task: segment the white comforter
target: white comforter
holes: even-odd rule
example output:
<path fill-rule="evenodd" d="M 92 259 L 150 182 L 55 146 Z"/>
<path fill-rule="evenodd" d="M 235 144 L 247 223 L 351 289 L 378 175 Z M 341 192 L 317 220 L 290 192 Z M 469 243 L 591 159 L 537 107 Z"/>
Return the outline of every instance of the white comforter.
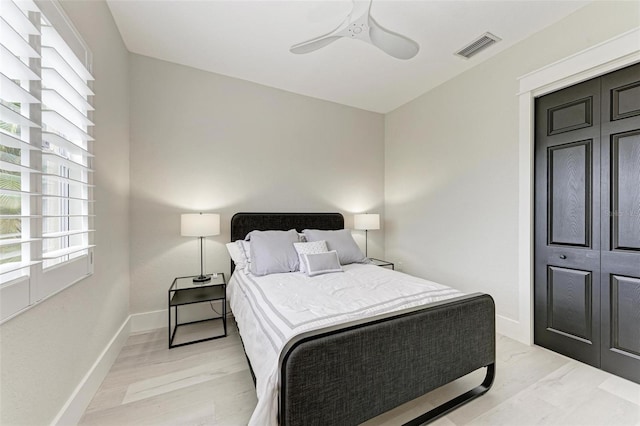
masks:
<path fill-rule="evenodd" d="M 278 365 L 280 352 L 288 340 L 294 336 L 306 331 L 378 314 L 426 304 L 462 295 L 458 291 L 442 285 L 376 266 L 354 264 L 344 266 L 344 272 L 317 276 L 310 278 L 299 272 L 267 275 L 262 277 L 247 275 L 241 271 L 235 272 L 229 283 L 228 290 L 230 305 L 238 324 L 246 351 L 256 376 L 256 388 L 258 403 L 248 425 L 277 425 L 277 405 L 279 385 Z"/>

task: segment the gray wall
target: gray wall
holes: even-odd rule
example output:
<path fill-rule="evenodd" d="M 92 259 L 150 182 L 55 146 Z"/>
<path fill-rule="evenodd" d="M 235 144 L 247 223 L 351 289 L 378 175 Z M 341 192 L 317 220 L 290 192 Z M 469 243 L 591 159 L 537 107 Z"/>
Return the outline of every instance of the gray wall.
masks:
<path fill-rule="evenodd" d="M 127 317 L 129 313 L 129 130 L 128 55 L 106 3 L 94 1 L 74 2 L 64 1 L 62 5 L 94 54 L 95 100 L 95 170 L 96 226 L 95 271 L 93 275 L 0 326 L 1 383 L 0 388 L 0 424 L 44 425 L 51 422 Z"/>
<path fill-rule="evenodd" d="M 385 116 L 385 171 L 386 255 L 389 259 L 402 262 L 404 271 L 470 292 L 481 291 L 490 293 L 496 299 L 498 315 L 518 321 L 518 110 L 518 77 L 606 40 L 640 25 L 639 2 L 594 2 L 566 18 L 392 112 Z"/>
<path fill-rule="evenodd" d="M 131 54 L 131 313 L 166 310 L 166 293 L 173 277 L 200 272 L 197 239 L 180 237 L 180 213 L 201 211 L 221 213 L 222 235 L 206 238 L 206 271 L 229 271 L 229 259 L 224 244 L 229 241 L 229 221 L 234 213 L 242 211 L 338 211 L 344 213 L 347 227 L 352 226 L 352 214 L 366 211 L 384 214 L 384 116 L 263 86 L 256 84 L 142 56 Z M 384 232 L 370 232 L 370 255 L 383 255 Z M 355 238 L 364 247 L 364 232 L 354 231 Z"/>

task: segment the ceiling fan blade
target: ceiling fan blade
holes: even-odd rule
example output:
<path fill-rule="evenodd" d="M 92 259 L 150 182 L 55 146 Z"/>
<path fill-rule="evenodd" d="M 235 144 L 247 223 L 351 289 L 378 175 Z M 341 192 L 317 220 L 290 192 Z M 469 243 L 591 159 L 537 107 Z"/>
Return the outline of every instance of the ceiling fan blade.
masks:
<path fill-rule="evenodd" d="M 357 21 L 361 17 L 369 15 L 372 3 L 372 0 L 352 0 L 352 9 L 347 19 L 351 22 Z"/>
<path fill-rule="evenodd" d="M 296 44 L 290 47 L 290 52 L 296 54 L 303 54 L 312 52 L 330 44 L 343 36 L 342 32 L 348 24 L 348 18 L 333 30 L 327 33 L 309 40 Z"/>
<path fill-rule="evenodd" d="M 398 34 L 386 29 L 378 24 L 370 15 L 369 18 L 369 22 L 370 26 L 369 35 L 371 43 L 388 54 L 396 58 L 405 60 L 413 58 L 418 53 L 419 49 L 418 43 L 402 35 Z"/>
<path fill-rule="evenodd" d="M 291 46 L 290 51 L 295 54 L 303 54 L 312 52 L 330 44 L 340 38 L 342 36 L 336 36 L 326 35 L 317 38 L 300 43 Z"/>

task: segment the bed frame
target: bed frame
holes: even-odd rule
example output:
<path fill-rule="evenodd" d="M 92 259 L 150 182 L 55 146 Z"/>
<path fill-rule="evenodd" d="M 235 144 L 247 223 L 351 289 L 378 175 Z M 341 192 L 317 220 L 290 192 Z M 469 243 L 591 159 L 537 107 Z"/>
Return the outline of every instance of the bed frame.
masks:
<path fill-rule="evenodd" d="M 495 306 L 491 296 L 478 293 L 417 307 L 311 331 L 297 336 L 286 344 L 280 356 L 279 425 L 355 425 L 377 416 L 476 370 L 486 368 L 485 378 L 478 386 L 424 413 L 406 424 L 413 426 L 430 422 L 487 392 L 493 383 L 495 375 Z M 340 213 L 238 213 L 231 219 L 231 240 L 243 239 L 252 230 L 322 229 L 327 230 L 344 229 L 344 219 Z"/>

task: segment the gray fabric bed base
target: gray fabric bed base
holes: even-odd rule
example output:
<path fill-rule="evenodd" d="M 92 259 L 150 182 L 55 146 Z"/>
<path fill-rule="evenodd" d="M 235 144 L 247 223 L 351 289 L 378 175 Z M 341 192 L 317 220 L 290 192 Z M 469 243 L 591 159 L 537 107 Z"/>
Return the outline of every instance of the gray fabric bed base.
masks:
<path fill-rule="evenodd" d="M 492 298 L 485 294 L 473 294 L 427 305 L 301 334 L 287 344 L 280 357 L 281 388 L 279 394 L 279 425 L 355 425 L 372 418 L 478 369 L 486 367 L 487 373 L 483 383 L 406 424 L 417 425 L 431 421 L 483 394 L 491 387 L 495 373 L 495 306 Z"/>

